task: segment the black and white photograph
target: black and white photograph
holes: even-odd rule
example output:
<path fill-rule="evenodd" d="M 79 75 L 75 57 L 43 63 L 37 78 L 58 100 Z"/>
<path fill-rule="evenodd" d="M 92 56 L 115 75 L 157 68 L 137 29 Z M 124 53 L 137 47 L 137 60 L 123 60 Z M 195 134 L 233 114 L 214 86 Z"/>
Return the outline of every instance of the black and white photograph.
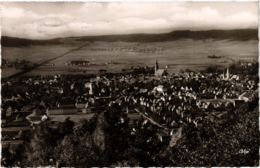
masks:
<path fill-rule="evenodd" d="M 154 167 L 259 167 L 259 64 L 258 60 L 259 38 L 258 34 L 259 20 L 259 1 L 159 1 L 141 1 L 88 1 L 24 2 L 0 2 L 1 58 L 1 167 Z"/>

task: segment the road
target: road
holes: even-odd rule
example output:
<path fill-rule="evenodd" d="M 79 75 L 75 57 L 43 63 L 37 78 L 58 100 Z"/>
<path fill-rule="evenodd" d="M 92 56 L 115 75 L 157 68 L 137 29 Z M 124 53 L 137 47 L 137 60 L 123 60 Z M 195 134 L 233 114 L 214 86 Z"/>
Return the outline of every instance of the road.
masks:
<path fill-rule="evenodd" d="M 21 131 L 19 130 L 23 131 L 30 130 L 30 127 L 26 126 L 22 127 L 5 127 L 1 128 L 2 133 L 5 132 L 12 132 Z"/>
<path fill-rule="evenodd" d="M 78 50 L 80 50 L 85 47 L 89 45 L 90 45 L 89 41 L 87 44 L 86 42 L 83 46 L 82 44 L 81 46 L 70 50 L 64 53 L 53 58 L 48 59 L 27 69 L 19 72 L 15 74 L 11 75 L 8 77 L 7 78 L 9 79 L 20 76 L 27 73 L 32 71 L 37 68 L 41 66 L 49 63 L 55 60 L 65 56 L 66 55 Z"/>

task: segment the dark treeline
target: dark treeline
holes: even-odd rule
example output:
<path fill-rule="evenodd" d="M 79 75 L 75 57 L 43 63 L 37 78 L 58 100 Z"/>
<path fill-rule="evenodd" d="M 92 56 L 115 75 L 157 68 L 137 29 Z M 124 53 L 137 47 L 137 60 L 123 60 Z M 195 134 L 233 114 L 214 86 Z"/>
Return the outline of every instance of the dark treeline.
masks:
<path fill-rule="evenodd" d="M 1 45 L 5 47 L 23 47 L 33 45 L 49 45 L 62 44 L 62 43 L 59 39 L 43 40 L 38 40 L 26 39 L 13 37 L 3 36 L 1 38 Z"/>

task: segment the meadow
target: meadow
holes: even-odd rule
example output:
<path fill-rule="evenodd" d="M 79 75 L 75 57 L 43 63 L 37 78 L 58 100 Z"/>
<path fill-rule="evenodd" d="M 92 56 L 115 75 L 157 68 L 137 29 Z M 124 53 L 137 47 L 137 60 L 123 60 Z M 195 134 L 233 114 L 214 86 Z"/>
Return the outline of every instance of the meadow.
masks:
<path fill-rule="evenodd" d="M 64 74 L 87 73 L 96 73 L 101 69 L 105 69 L 109 72 L 121 72 L 122 69 L 126 69 L 138 66 L 153 66 L 156 60 L 158 60 L 160 68 L 165 68 L 167 65 L 169 73 L 178 72 L 183 69 L 202 70 L 210 66 L 220 66 L 225 67 L 229 63 L 233 63 L 239 60 L 246 60 L 250 61 L 254 60 L 258 60 L 258 41 L 256 40 L 239 41 L 231 40 L 216 40 L 212 39 L 200 40 L 184 39 L 172 41 L 158 42 L 123 42 L 119 41 L 113 42 L 96 41 L 92 42 L 84 42 L 74 39 L 73 43 L 66 43 L 59 45 L 34 45 L 23 47 L 2 47 L 2 58 L 12 60 L 19 59 L 23 59 L 31 61 L 35 63 L 40 63 L 44 61 L 55 57 L 80 46 L 87 44 L 86 46 L 57 59 L 53 60 L 47 64 L 39 67 L 28 73 L 25 75 L 46 75 L 58 73 Z M 85 60 L 90 61 L 90 65 L 86 67 L 69 67 L 65 64 L 73 60 Z M 14 69 L 2 69 L 2 73 L 3 77 L 15 73 Z M 222 56 L 220 59 L 214 59 L 208 58 L 208 55 Z M 128 50 L 123 48 L 134 48 L 137 50 Z M 51 64 L 56 64 L 53 68 Z"/>

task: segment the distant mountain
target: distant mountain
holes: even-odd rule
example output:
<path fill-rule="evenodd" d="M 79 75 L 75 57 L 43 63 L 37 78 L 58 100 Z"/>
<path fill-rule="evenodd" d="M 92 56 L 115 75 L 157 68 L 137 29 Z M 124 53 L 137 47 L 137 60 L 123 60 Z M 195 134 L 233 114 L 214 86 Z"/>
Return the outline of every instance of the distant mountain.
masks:
<path fill-rule="evenodd" d="M 11 47 L 18 47 L 32 45 L 42 45 L 63 44 L 65 40 L 67 44 L 68 41 L 104 41 L 111 42 L 115 41 L 134 42 L 153 42 L 168 41 L 172 41 L 180 39 L 186 39 L 203 40 L 211 38 L 218 40 L 223 40 L 225 39 L 242 41 L 249 40 L 258 40 L 258 29 L 237 29 L 235 30 L 217 30 L 197 31 L 183 30 L 160 34 L 139 34 L 117 35 L 111 35 L 93 36 L 89 36 L 66 38 L 60 38 L 49 40 L 36 40 L 16 38 L 12 37 L 2 36 L 1 43 L 2 46 Z"/>
<path fill-rule="evenodd" d="M 235 30 L 218 30 L 196 31 L 184 30 L 178 31 L 174 31 L 169 33 L 159 34 L 140 34 L 120 35 L 116 35 L 94 36 L 87 36 L 78 38 L 79 41 L 117 41 L 136 42 L 152 42 L 167 41 L 171 41 L 181 39 L 189 39 L 200 40 L 212 38 L 218 40 L 226 39 L 243 41 L 246 40 L 257 40 L 258 38 L 258 30 L 256 29 L 239 29 Z"/>

